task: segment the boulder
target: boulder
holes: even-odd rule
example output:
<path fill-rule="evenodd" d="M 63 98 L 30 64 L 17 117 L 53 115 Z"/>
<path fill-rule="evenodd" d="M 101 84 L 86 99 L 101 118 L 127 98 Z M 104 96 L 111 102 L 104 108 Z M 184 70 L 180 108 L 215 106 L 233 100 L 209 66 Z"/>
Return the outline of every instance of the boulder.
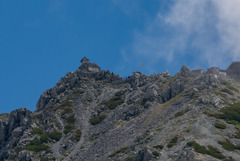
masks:
<path fill-rule="evenodd" d="M 158 97 L 158 91 L 157 93 L 158 89 L 158 86 L 155 84 L 151 85 L 146 91 L 145 96 L 144 94 L 144 99 L 146 99 L 152 101 L 155 99 L 156 99 L 157 95 Z"/>
<path fill-rule="evenodd" d="M 13 138 L 14 137 L 18 137 L 22 135 L 22 128 L 20 127 L 18 127 L 14 129 L 12 133 Z"/>

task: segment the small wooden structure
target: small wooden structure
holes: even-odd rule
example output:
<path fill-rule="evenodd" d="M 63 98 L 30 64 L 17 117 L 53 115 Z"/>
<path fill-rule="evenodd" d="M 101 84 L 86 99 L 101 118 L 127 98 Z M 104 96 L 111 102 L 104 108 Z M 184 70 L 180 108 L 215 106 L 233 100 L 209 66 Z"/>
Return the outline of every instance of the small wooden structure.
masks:
<path fill-rule="evenodd" d="M 85 57 L 80 61 L 83 65 L 85 63 L 89 63 L 89 59 Z"/>

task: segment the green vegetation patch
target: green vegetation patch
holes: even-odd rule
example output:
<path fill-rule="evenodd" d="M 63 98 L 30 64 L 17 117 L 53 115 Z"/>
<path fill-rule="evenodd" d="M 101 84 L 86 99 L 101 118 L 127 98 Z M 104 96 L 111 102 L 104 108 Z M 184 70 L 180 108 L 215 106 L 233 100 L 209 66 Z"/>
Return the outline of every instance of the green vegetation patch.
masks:
<path fill-rule="evenodd" d="M 226 125 L 222 123 L 217 123 L 213 125 L 216 126 L 214 127 L 221 129 L 226 129 Z"/>
<path fill-rule="evenodd" d="M 164 146 L 162 145 L 157 145 L 152 147 L 159 149 L 163 149 Z"/>
<path fill-rule="evenodd" d="M 94 117 L 90 119 L 90 123 L 93 125 L 99 124 L 101 122 L 106 118 L 106 115 L 100 115 L 95 117 Z"/>
<path fill-rule="evenodd" d="M 58 141 L 60 140 L 62 136 L 62 132 L 56 131 L 58 132 L 53 132 L 48 134 L 50 138 L 55 140 Z"/>
<path fill-rule="evenodd" d="M 65 156 L 70 153 L 69 149 L 68 151 L 67 149 L 64 153 Z"/>
<path fill-rule="evenodd" d="M 204 154 L 207 154 L 219 159 L 223 159 L 227 158 L 223 155 L 221 153 L 218 149 L 213 147 L 214 146 L 209 145 L 208 148 L 210 150 L 207 150 L 205 146 L 202 146 L 195 142 L 196 141 L 190 141 L 192 142 L 188 142 L 187 145 L 188 146 L 192 146 L 195 150 L 196 152 Z"/>
<path fill-rule="evenodd" d="M 78 91 L 76 94 L 74 94 L 70 97 L 67 99 L 71 99 L 75 97 L 80 95 L 81 94 L 85 93 L 85 91 L 83 90 Z"/>
<path fill-rule="evenodd" d="M 25 149 L 28 150 L 32 151 L 37 152 L 41 151 L 46 150 L 50 147 L 49 146 L 42 144 L 41 141 L 37 140 L 33 140 L 31 141 L 30 142 L 30 143 L 26 145 Z"/>
<path fill-rule="evenodd" d="M 214 147 L 209 145 L 208 147 L 210 155 L 216 158 L 220 159 L 224 159 L 227 157 L 223 155 L 222 155 L 220 151 L 216 148 L 214 148 Z"/>
<path fill-rule="evenodd" d="M 66 134 L 73 130 L 74 128 L 74 126 L 72 125 L 67 125 L 63 128 L 66 128 L 64 130 L 64 134 Z"/>
<path fill-rule="evenodd" d="M 121 99 L 121 94 L 120 93 L 116 93 L 115 95 L 116 96 L 107 101 L 105 101 L 99 104 L 99 106 L 104 105 L 108 107 L 108 108 L 112 110 L 113 109 L 114 109 L 119 105 L 120 105 L 125 101 Z"/>
<path fill-rule="evenodd" d="M 23 149 L 20 149 L 17 145 L 14 149 L 17 153 L 21 151 Z"/>
<path fill-rule="evenodd" d="M 226 85 L 230 85 L 232 84 L 228 81 L 224 80 L 220 80 L 221 84 Z"/>
<path fill-rule="evenodd" d="M 240 131 L 238 129 L 234 136 L 239 139 L 240 139 Z"/>
<path fill-rule="evenodd" d="M 238 92 L 240 91 L 235 87 L 230 85 L 228 86 L 227 87 L 227 88 L 233 91 Z"/>
<path fill-rule="evenodd" d="M 31 131 L 29 132 L 34 135 L 34 134 L 38 134 L 39 135 L 43 134 L 43 130 L 39 128 L 36 128 Z"/>
<path fill-rule="evenodd" d="M 66 100 L 64 103 L 56 107 L 57 108 L 62 108 L 62 109 L 66 107 L 72 107 L 73 105 L 68 101 L 70 100 Z"/>
<path fill-rule="evenodd" d="M 100 133 L 95 133 L 97 134 L 93 134 L 90 139 L 90 140 L 94 140 L 94 139 L 98 138 L 98 137 Z"/>
<path fill-rule="evenodd" d="M 156 151 L 153 151 L 152 154 L 156 156 L 160 156 L 160 153 Z"/>
<path fill-rule="evenodd" d="M 170 148 L 176 144 L 178 139 L 177 135 L 176 137 L 175 137 L 171 140 L 167 146 L 169 147 L 167 148 Z"/>
<path fill-rule="evenodd" d="M 53 152 L 49 149 L 44 150 L 46 151 L 46 154 L 51 153 L 52 155 Z"/>
<path fill-rule="evenodd" d="M 43 144 L 43 142 L 48 143 L 49 137 L 50 136 L 46 133 L 41 135 L 40 136 L 40 140 Z"/>
<path fill-rule="evenodd" d="M 44 157 L 40 157 L 40 161 L 48 161 L 50 160 Z"/>
<path fill-rule="evenodd" d="M 60 114 L 62 115 L 72 113 L 74 111 L 72 109 L 68 107 L 69 108 L 64 108 L 64 111 Z"/>
<path fill-rule="evenodd" d="M 235 103 L 231 104 L 227 103 L 227 105 L 229 105 L 229 107 L 226 107 L 219 110 L 219 112 L 220 113 L 212 114 L 208 112 L 204 112 L 204 114 L 206 114 L 210 117 L 214 117 L 218 119 L 223 119 L 227 121 L 229 123 L 233 124 L 237 127 L 239 127 L 240 123 L 240 102 Z"/>
<path fill-rule="evenodd" d="M 189 110 L 190 109 L 187 109 L 183 110 L 179 112 L 178 112 L 173 116 L 177 117 L 181 116 L 188 112 Z"/>
<path fill-rule="evenodd" d="M 233 144 L 228 140 L 224 141 L 218 141 L 218 143 L 222 145 L 223 148 L 227 150 L 232 151 L 236 149 L 238 149 L 239 151 L 240 147 L 240 146 L 236 146 Z"/>
<path fill-rule="evenodd" d="M 80 129 L 78 129 L 74 132 L 76 133 L 74 137 L 70 139 L 73 140 L 79 141 L 81 137 L 82 133 Z"/>
<path fill-rule="evenodd" d="M 112 157 L 116 155 L 117 154 L 121 153 L 125 153 L 125 152 L 128 148 L 129 147 L 124 147 L 120 149 L 115 151 L 113 154 L 109 155 L 109 157 Z"/>
<path fill-rule="evenodd" d="M 49 120 L 49 123 L 57 122 L 55 120 Z"/>
<path fill-rule="evenodd" d="M 73 114 L 71 117 L 70 115 L 67 119 L 66 117 L 66 121 L 70 124 L 74 124 L 76 120 Z"/>
<path fill-rule="evenodd" d="M 226 88 L 219 90 L 226 93 L 227 93 L 231 95 L 233 95 L 233 92 Z"/>

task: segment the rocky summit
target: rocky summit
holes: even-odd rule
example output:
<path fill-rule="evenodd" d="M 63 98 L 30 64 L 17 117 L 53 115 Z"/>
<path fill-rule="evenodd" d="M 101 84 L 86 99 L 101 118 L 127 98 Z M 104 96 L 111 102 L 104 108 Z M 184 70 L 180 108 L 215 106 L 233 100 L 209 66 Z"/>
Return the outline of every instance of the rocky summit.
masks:
<path fill-rule="evenodd" d="M 213 74 L 197 69 L 191 71 L 184 65 L 176 75 L 171 76 L 167 71 L 149 76 L 139 72 L 135 72 L 128 77 L 123 78 L 109 71 L 100 70 L 97 64 L 90 63 L 86 60 L 75 72 L 69 72 L 57 82 L 56 86 L 45 91 L 37 102 L 37 109 L 32 112 L 25 108 L 18 109 L 9 113 L 0 114 L 0 160 L 25 161 L 143 161 L 240 161 L 240 83 L 222 74 Z"/>

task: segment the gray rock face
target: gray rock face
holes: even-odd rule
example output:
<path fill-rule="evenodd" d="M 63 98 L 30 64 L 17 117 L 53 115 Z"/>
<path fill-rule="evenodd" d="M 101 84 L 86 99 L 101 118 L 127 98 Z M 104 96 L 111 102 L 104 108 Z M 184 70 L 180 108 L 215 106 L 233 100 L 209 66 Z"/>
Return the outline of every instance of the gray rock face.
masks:
<path fill-rule="evenodd" d="M 162 97 L 163 102 L 165 102 L 171 99 L 172 98 L 173 98 L 179 94 L 184 90 L 184 82 L 179 79 L 176 79 L 175 81 L 174 79 L 170 86 L 166 87 L 162 92 L 161 95 L 161 99 Z"/>
<path fill-rule="evenodd" d="M 32 161 L 40 161 L 40 158 L 39 158 L 32 153 L 28 151 L 22 150 L 24 151 L 19 152 L 18 157 L 18 159 L 26 160 L 29 161 L 27 160 Z"/>

